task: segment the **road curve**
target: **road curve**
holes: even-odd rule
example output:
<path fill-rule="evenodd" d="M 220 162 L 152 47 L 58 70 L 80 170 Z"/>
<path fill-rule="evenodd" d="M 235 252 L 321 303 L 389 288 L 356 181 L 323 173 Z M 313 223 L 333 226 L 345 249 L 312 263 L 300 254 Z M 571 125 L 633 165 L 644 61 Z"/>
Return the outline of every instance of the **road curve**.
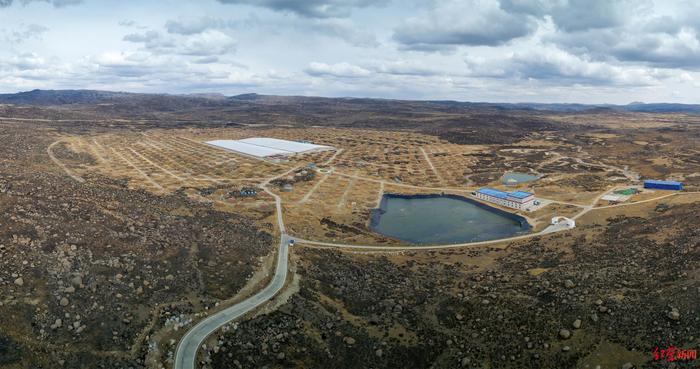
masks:
<path fill-rule="evenodd" d="M 52 150 L 55 145 L 63 141 L 59 140 L 54 142 L 47 147 L 46 151 L 51 160 L 65 172 L 69 176 L 74 180 L 80 183 L 84 183 L 85 181 L 83 178 L 73 173 L 68 167 L 55 157 Z"/>
<path fill-rule="evenodd" d="M 506 238 L 482 241 L 452 244 L 432 245 L 391 246 L 368 245 L 346 244 L 308 240 L 295 237 L 295 242 L 301 245 L 305 245 L 354 249 L 384 250 L 395 251 L 404 251 L 408 250 L 415 251 L 437 249 L 445 249 L 485 245 L 516 241 L 540 236 L 551 233 L 567 230 L 568 228 L 559 227 L 555 229 L 546 228 L 544 231 Z"/>
<path fill-rule="evenodd" d="M 238 318 L 269 300 L 281 290 L 285 283 L 288 271 L 288 252 L 289 242 L 292 238 L 287 235 L 282 220 L 281 199 L 263 187 L 264 190 L 275 197 L 279 224 L 281 234 L 280 238 L 276 270 L 273 278 L 265 288 L 253 296 L 239 303 L 214 314 L 203 320 L 188 331 L 181 339 L 176 350 L 175 359 L 173 369 L 195 369 L 197 365 L 197 355 L 199 348 L 208 337 L 222 326 Z"/>

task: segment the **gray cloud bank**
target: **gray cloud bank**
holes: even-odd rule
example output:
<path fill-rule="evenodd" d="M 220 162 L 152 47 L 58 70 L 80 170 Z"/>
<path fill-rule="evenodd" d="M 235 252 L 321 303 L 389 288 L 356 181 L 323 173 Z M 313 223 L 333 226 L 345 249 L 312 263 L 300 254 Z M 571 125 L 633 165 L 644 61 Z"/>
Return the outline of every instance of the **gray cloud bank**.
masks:
<path fill-rule="evenodd" d="M 700 5 L 689 1 L 633 0 L 405 0 L 203 0 L 199 8 L 186 3 L 165 8 L 154 2 L 128 4 L 145 10 L 139 14 L 95 12 L 94 18 L 106 26 L 95 28 L 78 10 L 94 9 L 96 2 L 75 0 L 0 0 L 0 10 L 15 14 L 8 24 L 0 25 L 0 37 L 8 46 L 0 51 L 0 88 L 7 90 L 38 87 L 96 87 L 141 90 L 244 92 L 243 88 L 255 88 L 258 92 L 329 95 L 356 95 L 409 98 L 443 98 L 502 101 L 539 99 L 546 102 L 561 99 L 603 102 L 629 96 L 629 100 L 659 99 L 687 101 L 700 92 L 700 17 Z M 87 23 L 94 36 L 87 45 L 57 36 Z M 58 24 L 45 13 L 43 19 L 34 17 L 32 11 L 42 4 L 58 9 L 41 9 L 64 17 Z M 57 42 L 66 42 L 65 47 L 56 48 Z"/>

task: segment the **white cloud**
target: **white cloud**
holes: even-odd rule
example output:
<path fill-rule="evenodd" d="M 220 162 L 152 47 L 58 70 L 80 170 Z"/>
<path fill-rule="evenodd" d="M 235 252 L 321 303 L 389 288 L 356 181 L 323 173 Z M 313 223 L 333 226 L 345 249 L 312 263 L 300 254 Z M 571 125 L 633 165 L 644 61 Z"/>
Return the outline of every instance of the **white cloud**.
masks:
<path fill-rule="evenodd" d="M 370 71 L 361 67 L 344 62 L 332 64 L 329 64 L 317 62 L 311 62 L 305 72 L 308 74 L 315 77 L 329 76 L 343 78 L 352 78 L 365 77 L 371 75 Z"/>
<path fill-rule="evenodd" d="M 5 35 L 5 40 L 9 43 L 14 44 L 18 44 L 26 41 L 31 39 L 40 40 L 45 33 L 50 30 L 46 27 L 41 25 L 35 24 L 28 24 L 30 25 L 21 24 L 20 26 L 10 30 L 5 29 L 3 32 Z"/>
<path fill-rule="evenodd" d="M 125 6 L 103 10 L 100 2 L 85 2 L 82 6 L 73 0 L 0 1 L 3 23 L 0 27 L 0 90 L 14 91 L 25 86 L 49 88 L 94 88 L 160 92 L 180 92 L 215 91 L 230 94 L 245 92 L 469 100 L 623 102 L 634 100 L 692 100 L 700 91 L 700 5 L 684 0 L 553 0 L 469 0 L 415 1 L 325 0 L 205 1 L 194 6 L 175 0 L 171 3 L 124 1 Z"/>
<path fill-rule="evenodd" d="M 520 37 L 533 33 L 536 28 L 536 23 L 532 17 L 513 14 L 504 11 L 497 2 L 484 0 L 473 0 L 459 1 L 452 0 L 439 2 L 437 6 L 428 12 L 417 17 L 411 17 L 395 30 L 394 39 L 407 49 L 431 50 L 458 45 L 500 45 Z"/>
<path fill-rule="evenodd" d="M 206 30 L 202 32 L 188 35 L 179 35 L 163 34 L 155 30 L 151 30 L 146 32 L 129 34 L 124 37 L 125 41 L 142 44 L 144 49 L 155 54 L 171 54 L 202 57 L 228 55 L 235 53 L 237 42 L 232 37 L 218 30 Z"/>
<path fill-rule="evenodd" d="M 663 79 L 676 75 L 673 71 L 642 66 L 619 65 L 602 61 L 592 60 L 591 58 L 571 53 L 551 45 L 536 45 L 527 50 L 494 57 L 467 57 L 465 61 L 472 77 L 497 78 L 507 80 L 535 80 L 543 83 L 557 85 L 622 86 L 646 86 L 660 84 Z"/>
<path fill-rule="evenodd" d="M 245 4 L 269 8 L 273 10 L 293 13 L 304 17 L 315 18 L 329 18 L 346 17 L 350 15 L 353 9 L 387 4 L 387 0 L 217 0 L 222 3 L 227 4 Z"/>
<path fill-rule="evenodd" d="M 359 27 L 352 20 L 335 18 L 327 19 L 289 19 L 275 20 L 274 22 L 262 20 L 256 16 L 252 16 L 238 20 L 207 16 L 202 17 L 186 17 L 167 21 L 165 27 L 168 33 L 191 36 L 214 30 L 225 32 L 229 31 L 256 30 L 261 35 L 268 36 L 277 32 L 281 29 L 290 29 L 302 37 L 310 35 L 340 39 L 351 45 L 360 46 L 375 47 L 379 44 L 374 34 Z"/>
<path fill-rule="evenodd" d="M 83 2 L 83 0 L 20 0 L 19 2 L 23 5 L 27 5 L 31 3 L 47 3 L 52 5 L 57 8 L 65 7 L 66 6 L 75 5 L 79 4 Z M 0 0 L 0 8 L 12 6 L 14 2 L 13 0 Z"/>

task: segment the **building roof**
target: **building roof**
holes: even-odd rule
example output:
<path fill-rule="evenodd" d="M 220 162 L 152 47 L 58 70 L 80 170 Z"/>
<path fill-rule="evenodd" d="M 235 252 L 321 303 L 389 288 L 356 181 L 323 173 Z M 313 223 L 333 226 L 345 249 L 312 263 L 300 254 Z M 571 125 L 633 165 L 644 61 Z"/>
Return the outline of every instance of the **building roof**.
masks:
<path fill-rule="evenodd" d="M 520 199 L 526 198 L 533 195 L 532 193 L 521 191 L 515 191 L 509 193 L 509 196 Z"/>
<path fill-rule="evenodd" d="M 489 188 L 480 188 L 478 192 L 486 195 L 502 199 L 513 198 L 521 200 L 534 195 L 531 193 L 522 191 L 506 192 L 495 189 Z"/>
<path fill-rule="evenodd" d="M 676 185 L 674 186 L 682 185 L 682 183 L 680 182 L 674 181 L 654 180 L 645 180 L 644 183 L 654 184 L 665 185 Z"/>
<path fill-rule="evenodd" d="M 254 145 L 253 145 L 239 141 L 231 140 L 215 140 L 206 142 L 206 143 L 217 147 L 247 155 L 258 157 L 267 157 L 275 155 L 281 155 L 288 154 L 288 152 L 278 149 Z"/>
<path fill-rule="evenodd" d="M 620 201 L 623 199 L 624 195 L 616 194 L 607 194 L 603 196 L 602 195 L 601 200 L 610 201 L 616 201 L 614 202 Z"/>
<path fill-rule="evenodd" d="M 271 148 L 290 152 L 291 153 L 297 153 L 321 149 L 333 149 L 329 146 L 317 145 L 313 144 L 279 139 L 263 137 L 254 137 L 240 140 L 238 141 L 248 144 Z"/>
<path fill-rule="evenodd" d="M 635 194 L 639 191 L 635 188 L 627 188 L 629 189 L 617 190 L 619 191 L 614 191 L 615 194 L 625 195 L 626 196 L 630 196 Z"/>
<path fill-rule="evenodd" d="M 504 199 L 507 198 L 508 194 L 506 192 L 494 189 L 488 188 L 483 188 L 478 190 L 478 192 L 487 195 L 495 197 Z"/>
<path fill-rule="evenodd" d="M 282 156 L 318 150 L 332 150 L 334 147 L 320 145 L 310 144 L 272 138 L 258 137 L 254 137 L 240 140 L 217 140 L 205 142 L 208 144 L 243 154 L 261 158 L 277 156 Z"/>

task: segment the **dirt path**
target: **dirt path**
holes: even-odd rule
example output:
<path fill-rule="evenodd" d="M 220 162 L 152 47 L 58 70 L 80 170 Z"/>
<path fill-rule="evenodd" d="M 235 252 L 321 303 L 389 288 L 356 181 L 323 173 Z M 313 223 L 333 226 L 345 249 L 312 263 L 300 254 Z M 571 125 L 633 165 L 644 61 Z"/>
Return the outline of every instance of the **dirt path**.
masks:
<path fill-rule="evenodd" d="M 100 146 L 97 141 L 93 139 L 93 144 L 87 143 L 91 150 L 101 163 L 105 164 L 108 162 L 104 156 L 102 155 L 98 149 Z"/>
<path fill-rule="evenodd" d="M 435 187 L 419 186 L 402 183 L 387 182 L 386 180 L 370 178 L 368 177 L 359 176 L 355 174 L 349 174 L 335 171 L 335 174 L 349 178 L 355 178 L 361 180 L 378 183 L 385 183 L 394 186 L 410 188 L 421 189 L 433 190 L 438 191 L 445 191 L 464 192 L 469 193 L 473 191 L 473 189 L 467 189 L 444 187 Z"/>
<path fill-rule="evenodd" d="M 438 180 L 441 184 L 444 184 L 444 181 L 442 177 L 438 172 L 434 165 L 430 159 L 428 154 L 422 146 L 419 148 L 423 155 L 430 168 L 433 172 Z"/>
<path fill-rule="evenodd" d="M 69 176 L 74 180 L 80 183 L 84 183 L 85 181 L 83 178 L 74 173 L 65 165 L 54 156 L 53 151 L 54 146 L 64 141 L 60 140 L 58 140 L 49 145 L 46 150 L 48 155 L 53 162 L 57 165 Z"/>
<path fill-rule="evenodd" d="M 134 163 L 129 160 L 123 155 L 117 151 L 113 148 L 111 149 L 114 153 L 114 154 L 124 161 L 126 163 L 142 176 L 151 184 L 157 188 L 163 190 L 164 188 L 159 184 L 155 181 L 142 170 L 135 165 Z"/>
<path fill-rule="evenodd" d="M 208 175 L 201 174 L 198 176 L 193 173 L 190 168 L 188 168 L 177 162 L 173 160 L 173 164 L 178 167 L 180 172 L 187 176 L 187 181 L 207 181 L 214 182 L 218 184 L 222 184 L 223 183 L 221 178 L 215 178 Z M 147 136 L 145 135 L 146 141 L 140 141 L 136 144 L 140 146 L 146 150 L 150 150 L 149 147 L 157 151 L 166 152 L 171 152 L 175 149 L 163 146 L 159 146 Z M 202 163 L 198 163 L 213 169 L 216 168 L 204 162 Z"/>
<path fill-rule="evenodd" d="M 331 173 L 327 173 L 308 191 L 302 199 L 298 201 L 298 204 L 302 204 L 308 201 L 310 198 L 321 185 L 330 177 Z"/>
<path fill-rule="evenodd" d="M 384 193 L 384 186 L 385 186 L 384 182 L 381 182 L 380 185 L 377 197 L 376 203 L 376 207 L 377 209 L 380 208 Z"/>
<path fill-rule="evenodd" d="M 161 171 L 182 182 L 185 182 L 186 179 L 175 174 L 169 170 L 152 161 L 145 156 L 138 152 L 132 148 L 128 148 L 132 153 L 148 163 L 154 167 Z"/>
<path fill-rule="evenodd" d="M 339 155 L 344 151 L 344 149 L 340 149 L 336 151 L 333 156 L 323 163 L 324 166 L 330 165 L 337 157 Z"/>
<path fill-rule="evenodd" d="M 347 186 L 344 191 L 337 203 L 336 208 L 338 210 L 340 210 L 345 204 L 347 200 L 347 197 L 349 193 L 354 185 L 357 178 L 353 177 L 348 180 L 348 182 Z M 356 170 L 355 175 L 357 172 Z"/>

